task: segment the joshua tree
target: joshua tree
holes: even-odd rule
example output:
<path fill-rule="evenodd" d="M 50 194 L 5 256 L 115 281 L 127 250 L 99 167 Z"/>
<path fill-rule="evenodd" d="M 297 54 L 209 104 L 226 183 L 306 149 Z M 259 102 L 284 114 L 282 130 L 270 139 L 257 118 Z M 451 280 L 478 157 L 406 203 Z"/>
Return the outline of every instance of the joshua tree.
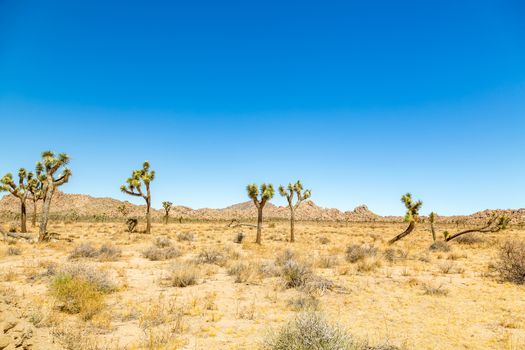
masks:
<path fill-rule="evenodd" d="M 299 180 L 294 184 L 291 183 L 290 182 L 286 190 L 282 185 L 279 188 L 280 195 L 286 198 L 288 203 L 288 206 L 290 210 L 290 242 L 295 242 L 294 228 L 295 216 L 295 211 L 303 201 L 307 199 L 311 196 L 311 191 L 306 189 L 303 193 L 303 187 Z M 297 195 L 297 200 L 295 204 L 293 202 L 294 193 Z"/>
<path fill-rule="evenodd" d="M 167 224 L 169 220 L 169 213 L 172 207 L 173 203 L 169 201 L 165 201 L 161 203 L 165 211 L 165 217 L 164 215 L 165 223 L 166 224 Z"/>
<path fill-rule="evenodd" d="M 437 214 L 433 212 L 432 211 L 429 215 L 429 219 L 431 230 L 433 241 L 434 242 L 436 242 L 436 238 L 435 225 L 434 227 L 436 216 L 437 218 Z"/>
<path fill-rule="evenodd" d="M 263 216 L 263 209 L 267 201 L 274 197 L 274 189 L 272 185 L 263 183 L 260 187 L 260 191 L 256 184 L 250 184 L 246 187 L 249 198 L 252 199 L 258 211 L 256 243 L 261 245 L 261 235 Z"/>
<path fill-rule="evenodd" d="M 0 191 L 7 191 L 20 200 L 21 206 L 21 213 L 20 217 L 21 223 L 21 232 L 26 234 L 27 230 L 27 225 L 26 227 L 27 218 L 26 201 L 30 194 L 29 188 L 30 184 L 34 177 L 34 174 L 31 172 L 28 173 L 25 168 L 20 168 L 18 174 L 18 183 L 13 182 L 13 176 L 11 173 L 7 173 L 0 181 Z"/>
<path fill-rule="evenodd" d="M 37 202 L 43 199 L 43 184 L 41 180 L 43 170 L 43 166 L 41 162 L 37 162 L 35 170 L 36 176 L 32 177 L 28 182 L 28 190 L 31 194 L 31 199 L 33 203 L 32 226 L 34 227 L 36 226 L 37 212 Z"/>
<path fill-rule="evenodd" d="M 416 222 L 419 220 L 419 211 L 423 203 L 423 202 L 419 200 L 414 203 L 412 200 L 412 194 L 408 193 L 402 196 L 401 201 L 406 205 L 407 211 L 404 220 L 410 223 L 406 230 L 390 240 L 388 243 L 392 244 L 400 240 L 411 233 L 414 230 Z"/>
<path fill-rule="evenodd" d="M 477 228 L 465 230 L 452 235 L 449 235 L 447 231 L 444 236 L 446 242 L 450 241 L 456 238 L 465 234 L 477 232 L 482 233 L 494 233 L 503 230 L 505 230 L 510 222 L 511 218 L 505 215 L 494 214 L 487 222 L 485 225 Z"/>
<path fill-rule="evenodd" d="M 155 176 L 155 171 L 149 171 L 150 165 L 146 160 L 143 164 L 143 168 L 138 170 L 133 170 L 131 177 L 126 180 L 127 185 L 122 185 L 120 189 L 123 192 L 130 195 L 144 198 L 146 202 L 146 219 L 147 223 L 146 228 L 146 233 L 149 234 L 151 233 L 151 213 L 150 215 L 151 202 L 150 183 L 154 180 Z M 144 184 L 146 189 L 146 193 L 144 195 L 142 188 L 142 183 Z"/>
<path fill-rule="evenodd" d="M 42 216 L 40 224 L 39 237 L 39 242 L 45 241 L 49 239 L 49 235 L 47 231 L 47 227 L 52 198 L 57 187 L 58 187 L 68 182 L 72 174 L 71 170 L 65 167 L 69 162 L 70 158 L 67 154 L 62 153 L 57 156 L 51 151 L 46 151 L 42 153 L 43 172 L 38 179 L 43 182 L 43 201 Z M 62 167 L 63 169 L 59 176 L 55 177 L 55 175 Z M 37 162 L 37 169 L 39 168 L 39 164 Z"/>

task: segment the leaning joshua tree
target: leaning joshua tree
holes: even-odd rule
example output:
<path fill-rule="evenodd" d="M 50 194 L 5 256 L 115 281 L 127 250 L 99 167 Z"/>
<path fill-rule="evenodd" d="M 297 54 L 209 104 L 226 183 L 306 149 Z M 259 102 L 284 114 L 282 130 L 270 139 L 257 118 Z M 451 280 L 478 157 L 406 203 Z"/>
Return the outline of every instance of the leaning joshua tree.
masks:
<path fill-rule="evenodd" d="M 472 229 L 468 229 L 451 235 L 445 232 L 444 237 L 446 242 L 450 241 L 465 234 L 477 232 L 480 233 L 493 233 L 501 231 L 506 229 L 511 220 L 509 216 L 504 215 L 494 214 L 483 226 Z"/>
<path fill-rule="evenodd" d="M 17 183 L 14 182 L 12 173 L 7 173 L 0 181 L 0 192 L 3 191 L 9 192 L 12 195 L 20 200 L 21 207 L 20 224 L 21 227 L 20 230 L 23 234 L 27 232 L 27 225 L 26 227 L 27 218 L 26 201 L 30 194 L 29 188 L 30 184 L 34 177 L 34 174 L 31 172 L 28 173 L 24 168 L 20 168 L 18 174 L 19 179 Z"/>
<path fill-rule="evenodd" d="M 274 189 L 272 185 L 263 183 L 260 187 L 260 191 L 256 184 L 250 184 L 246 187 L 249 198 L 252 199 L 258 211 L 257 229 L 256 240 L 256 244 L 261 244 L 261 235 L 263 216 L 263 209 L 267 201 L 274 197 Z"/>
<path fill-rule="evenodd" d="M 429 219 L 431 230 L 433 242 L 436 242 L 435 222 L 437 215 L 437 214 L 433 212 L 432 211 L 429 215 Z"/>
<path fill-rule="evenodd" d="M 52 198 L 57 187 L 58 187 L 68 182 L 72 174 L 71 170 L 65 167 L 69 162 L 69 157 L 67 154 L 63 153 L 56 155 L 51 151 L 45 151 L 42 154 L 43 173 L 39 176 L 39 180 L 43 183 L 43 199 L 42 216 L 40 224 L 39 237 L 39 242 L 49 240 L 49 234 L 47 231 L 47 227 Z M 56 176 L 57 172 L 63 168 L 63 169 L 60 175 Z M 39 167 L 37 162 L 37 171 Z"/>
<path fill-rule="evenodd" d="M 294 184 L 290 183 L 286 189 L 281 185 L 279 188 L 280 195 L 286 198 L 288 203 L 288 206 L 290 210 L 290 242 L 295 242 L 294 228 L 295 216 L 295 211 L 303 201 L 307 199 L 311 196 L 311 191 L 306 189 L 303 193 L 303 187 L 299 180 Z M 296 193 L 297 199 L 295 204 L 293 203 L 294 195 Z"/>
<path fill-rule="evenodd" d="M 419 211 L 423 203 L 419 199 L 415 204 L 412 200 L 412 194 L 408 193 L 401 197 L 401 201 L 406 205 L 407 211 L 404 220 L 410 223 L 406 230 L 393 238 L 387 243 L 392 244 L 400 240 L 411 233 L 414 230 L 416 222 L 419 220 Z"/>
<path fill-rule="evenodd" d="M 172 207 L 173 203 L 169 201 L 165 201 L 161 203 L 165 211 L 165 217 L 164 215 L 165 224 L 168 224 L 169 218 L 169 213 Z"/>
<path fill-rule="evenodd" d="M 144 161 L 142 169 L 133 171 L 131 177 L 126 180 L 127 185 L 122 185 L 120 189 L 125 193 L 133 196 L 142 197 L 146 202 L 146 218 L 147 224 L 145 233 L 150 234 L 151 232 L 151 213 L 150 215 L 151 202 L 150 183 L 154 180 L 155 176 L 155 171 L 149 171 L 150 166 L 149 161 Z M 143 192 L 142 187 L 142 183 L 144 184 L 146 189 L 146 193 Z"/>

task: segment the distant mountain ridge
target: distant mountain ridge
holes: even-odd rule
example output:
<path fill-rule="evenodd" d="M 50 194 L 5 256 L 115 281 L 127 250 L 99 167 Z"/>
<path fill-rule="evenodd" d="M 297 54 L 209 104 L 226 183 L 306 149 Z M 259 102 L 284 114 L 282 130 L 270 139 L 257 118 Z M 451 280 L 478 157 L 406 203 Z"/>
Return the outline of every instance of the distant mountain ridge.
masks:
<path fill-rule="evenodd" d="M 144 215 L 146 205 L 138 205 L 108 197 L 94 197 L 82 194 L 68 194 L 58 191 L 53 198 L 51 213 L 57 215 L 72 215 L 84 217 L 104 216 L 108 218 L 122 218 L 123 216 L 119 208 L 124 205 L 127 211 L 127 216 L 134 217 L 140 217 Z M 304 202 L 296 211 L 296 220 L 365 222 L 384 221 L 403 221 L 401 216 L 380 216 L 374 213 L 365 205 L 361 205 L 350 211 L 344 211 L 334 208 L 324 208 L 317 205 L 311 200 Z M 219 209 L 204 208 L 196 210 L 186 206 L 175 206 L 171 209 L 170 216 L 176 218 L 203 220 L 229 220 L 233 219 L 246 220 L 256 219 L 257 211 L 251 200 Z M 525 223 L 525 209 L 507 210 L 496 210 L 488 209 L 466 216 L 439 216 L 438 221 L 452 223 L 458 221 L 481 222 L 485 220 L 495 212 L 504 212 L 508 214 L 512 214 L 514 223 Z M 5 195 L 0 201 L 0 215 L 15 215 L 19 213 L 19 200 L 11 195 Z M 278 219 L 289 219 L 289 207 L 275 205 L 267 202 L 264 213 L 265 218 Z M 164 215 L 164 210 L 152 209 L 152 216 L 157 219 Z M 32 203 L 28 200 L 28 213 L 33 213 Z M 41 201 L 36 209 L 40 211 Z"/>

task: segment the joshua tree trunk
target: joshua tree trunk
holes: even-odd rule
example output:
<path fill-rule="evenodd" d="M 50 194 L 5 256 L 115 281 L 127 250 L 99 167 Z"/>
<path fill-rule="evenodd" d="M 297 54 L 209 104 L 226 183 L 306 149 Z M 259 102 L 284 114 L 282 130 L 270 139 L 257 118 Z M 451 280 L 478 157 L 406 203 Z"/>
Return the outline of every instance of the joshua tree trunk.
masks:
<path fill-rule="evenodd" d="M 257 230 L 256 239 L 255 243 L 260 244 L 261 244 L 261 234 L 263 219 L 263 207 L 261 206 L 258 207 L 258 211 Z"/>
<path fill-rule="evenodd" d="M 411 233 L 414 229 L 415 227 L 415 221 L 410 221 L 409 225 L 405 231 L 391 239 L 391 240 L 387 243 L 392 244 L 400 240 Z"/>
<path fill-rule="evenodd" d="M 294 214 L 294 209 L 291 209 L 290 224 L 290 230 L 291 234 L 290 235 L 290 242 L 295 242 L 294 229 L 294 223 L 295 219 Z"/>
<path fill-rule="evenodd" d="M 151 232 L 151 221 L 150 204 L 150 200 L 148 197 L 147 202 L 147 210 L 146 217 L 147 223 L 146 230 L 146 234 L 150 234 Z"/>
<path fill-rule="evenodd" d="M 27 221 L 27 214 L 25 201 L 22 200 L 21 203 L 21 233 L 26 233 L 27 231 L 26 223 Z"/>
<path fill-rule="evenodd" d="M 37 201 L 35 200 L 33 200 L 33 205 L 32 222 L 32 227 L 34 227 L 36 226 L 37 212 Z"/>
<path fill-rule="evenodd" d="M 431 230 L 433 241 L 434 242 L 436 242 L 436 235 L 434 223 L 432 221 L 431 226 Z"/>
<path fill-rule="evenodd" d="M 47 185 L 47 189 L 43 200 L 42 215 L 40 224 L 39 235 L 39 242 L 47 241 L 48 237 L 47 226 L 49 218 L 49 214 L 51 203 L 52 198 L 55 189 L 52 180 Z"/>

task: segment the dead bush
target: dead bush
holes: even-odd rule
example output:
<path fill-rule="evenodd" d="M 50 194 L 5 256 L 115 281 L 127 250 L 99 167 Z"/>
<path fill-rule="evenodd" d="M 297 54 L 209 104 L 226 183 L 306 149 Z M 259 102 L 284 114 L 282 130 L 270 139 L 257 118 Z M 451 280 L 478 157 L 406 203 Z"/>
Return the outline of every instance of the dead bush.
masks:
<path fill-rule="evenodd" d="M 436 241 L 429 246 L 429 250 L 433 251 L 442 252 L 449 252 L 451 249 L 447 242 L 443 241 Z"/>
<path fill-rule="evenodd" d="M 21 254 L 21 249 L 20 249 L 17 247 L 13 246 L 9 246 L 7 250 L 7 255 L 12 256 L 22 255 Z"/>
<path fill-rule="evenodd" d="M 284 284 L 286 288 L 292 288 L 303 287 L 312 274 L 310 267 L 302 263 L 292 259 L 290 259 L 284 263 L 281 270 L 281 277 L 283 278 Z"/>
<path fill-rule="evenodd" d="M 290 308 L 295 311 L 317 311 L 319 308 L 319 300 L 313 296 L 308 294 L 306 295 L 301 295 L 297 297 L 290 299 L 289 299 L 287 303 Z"/>
<path fill-rule="evenodd" d="M 200 271 L 195 265 L 189 264 L 183 264 L 181 265 L 177 265 L 173 266 L 170 272 L 169 279 L 170 285 L 176 287 L 185 287 L 197 284 L 200 277 Z"/>
<path fill-rule="evenodd" d="M 82 243 L 74 248 L 74 249 L 69 256 L 69 259 L 90 258 L 97 258 L 104 261 L 113 261 L 118 259 L 121 255 L 121 250 L 117 247 L 111 244 L 104 244 L 98 249 L 94 248 L 91 243 Z"/>
<path fill-rule="evenodd" d="M 498 271 L 502 279 L 506 281 L 518 284 L 525 284 L 525 241 L 512 240 L 504 243 L 499 250 L 499 258 L 495 265 L 496 270 Z"/>
<path fill-rule="evenodd" d="M 223 253 L 217 250 L 212 248 L 208 248 L 200 252 L 197 257 L 196 262 L 202 264 L 210 264 L 223 265 L 226 260 L 226 258 Z"/>
<path fill-rule="evenodd" d="M 475 234 L 467 234 L 458 237 L 454 240 L 459 244 L 469 245 L 480 244 L 486 241 L 485 240 L 485 239 L 479 235 Z"/>
<path fill-rule="evenodd" d="M 177 239 L 179 242 L 182 241 L 186 241 L 191 242 L 195 241 L 195 235 L 191 232 L 184 232 L 177 234 Z"/>
<path fill-rule="evenodd" d="M 152 245 L 143 251 L 143 256 L 148 259 L 152 261 L 159 261 L 171 259 L 181 256 L 182 254 L 176 247 L 170 246 L 159 247 L 156 245 Z"/>
<path fill-rule="evenodd" d="M 355 263 L 359 261 L 363 260 L 368 257 L 374 257 L 377 253 L 377 249 L 373 246 L 352 244 L 347 247 L 345 255 L 347 261 L 351 263 Z"/>

